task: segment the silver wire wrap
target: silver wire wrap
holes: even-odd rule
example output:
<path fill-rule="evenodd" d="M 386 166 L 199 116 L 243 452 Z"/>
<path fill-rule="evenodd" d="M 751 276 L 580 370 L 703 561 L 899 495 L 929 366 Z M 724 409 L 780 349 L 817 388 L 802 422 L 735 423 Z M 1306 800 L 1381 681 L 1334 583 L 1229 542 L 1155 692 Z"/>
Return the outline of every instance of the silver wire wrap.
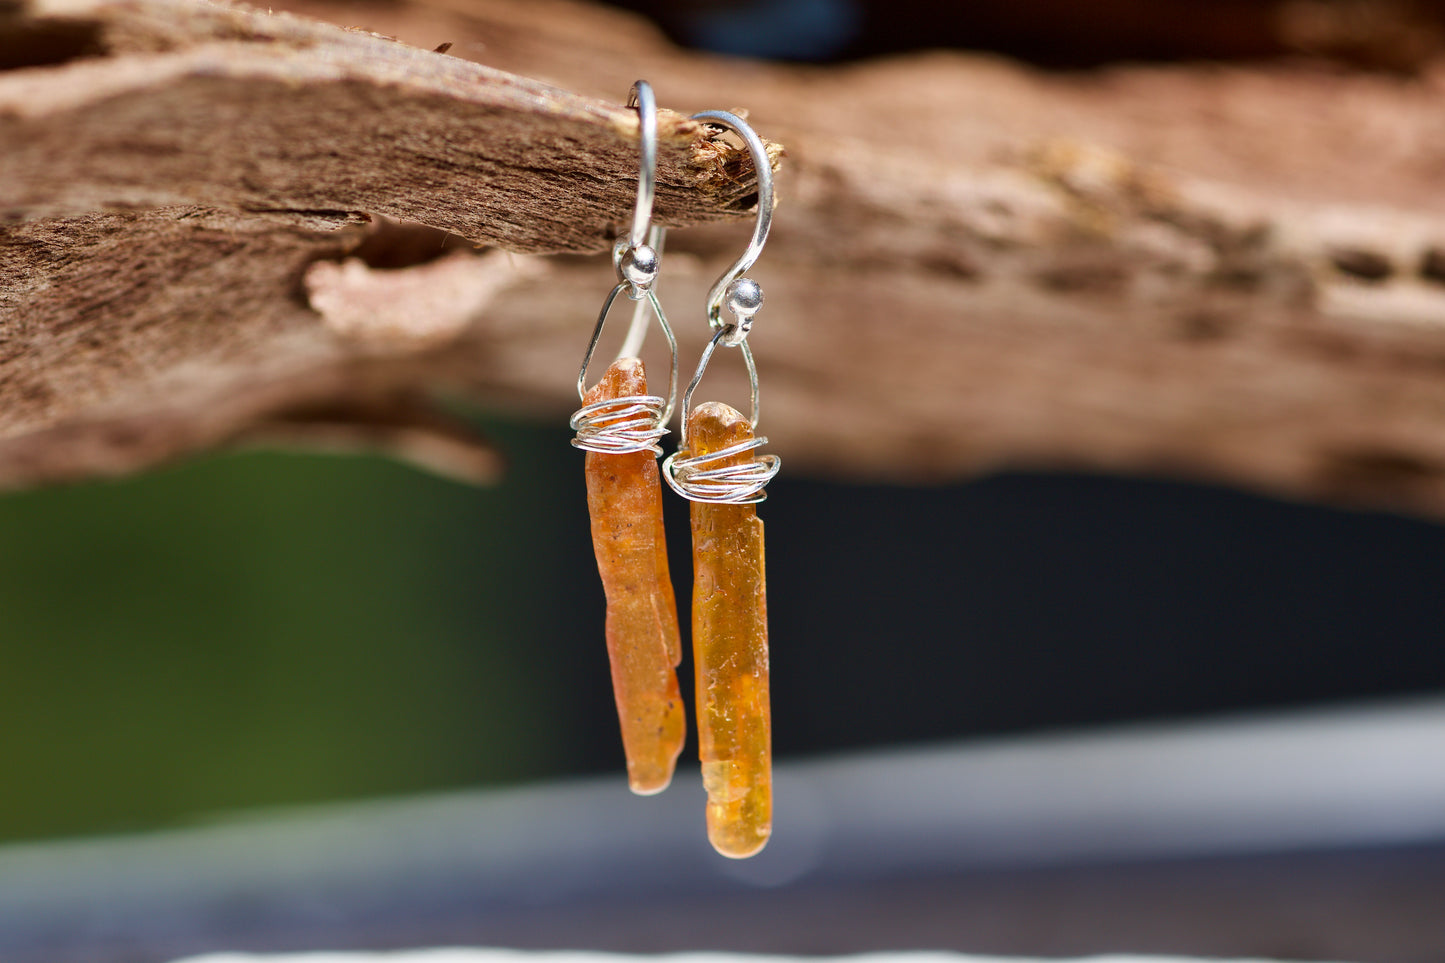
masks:
<path fill-rule="evenodd" d="M 691 398 L 718 343 L 725 342 L 726 329 L 719 329 L 705 347 L 697 370 L 684 395 L 681 440 L 678 450 L 667 457 L 662 464 L 663 477 L 674 491 L 692 501 L 712 503 L 755 504 L 766 499 L 765 487 L 780 470 L 782 460 L 774 454 L 757 456 L 745 463 L 733 466 L 709 467 L 731 456 L 756 449 L 766 444 L 768 439 L 762 436 L 704 455 L 687 455 L 687 413 L 691 411 Z M 752 403 L 752 425 L 756 429 L 758 412 L 758 379 L 752 353 L 746 341 L 739 343 L 749 377 Z"/>
<path fill-rule="evenodd" d="M 666 434 L 676 395 L 678 372 L 678 353 L 675 337 L 653 290 L 664 240 L 664 230 L 650 225 L 655 189 L 656 157 L 656 106 L 649 83 L 639 80 L 631 88 L 627 107 L 639 109 L 640 157 L 637 199 L 630 233 L 614 243 L 612 257 L 619 280 L 605 299 L 579 372 L 577 384 L 579 399 L 585 400 L 587 371 L 614 301 L 620 293 L 637 303 L 618 358 L 639 356 L 648 328 L 648 308 L 656 317 L 669 345 L 671 356 L 668 396 L 638 395 L 603 400 L 585 405 L 573 414 L 568 424 L 576 433 L 570 444 L 588 451 L 617 454 L 648 451 L 661 456 L 660 438 Z"/>
<path fill-rule="evenodd" d="M 740 348 L 749 379 L 752 428 L 757 429 L 760 411 L 757 369 L 747 340 L 755 315 L 764 300 L 760 286 L 743 274 L 757 261 L 768 236 L 774 199 L 771 162 L 762 141 L 743 119 L 726 111 L 704 111 L 691 117 L 735 132 L 747 145 L 758 177 L 758 214 L 752 238 L 744 254 L 712 285 L 707 302 L 707 320 L 715 332 L 704 350 L 697 369 L 684 394 L 679 449 L 662 462 L 663 476 L 672 489 L 690 501 L 731 504 L 755 504 L 766 499 L 765 487 L 778 472 L 782 462 L 776 454 L 761 455 L 739 465 L 718 467 L 719 462 L 767 444 L 764 435 L 705 455 L 688 455 L 687 421 L 695 391 L 718 344 Z M 723 321 L 721 312 L 724 302 L 735 320 Z"/>
<path fill-rule="evenodd" d="M 674 334 L 653 291 L 649 288 L 639 300 L 638 311 L 632 323 L 636 328 L 638 315 L 645 319 L 645 308 L 650 306 L 668 342 L 671 358 L 668 394 L 666 398 L 653 395 L 637 395 L 603 400 L 585 405 L 572 414 L 569 424 L 576 435 L 570 442 L 575 447 L 590 451 L 618 454 L 649 450 L 655 455 L 661 455 L 662 449 L 656 442 L 670 430 L 665 426 L 670 419 L 676 394 L 678 371 L 678 352 Z M 619 294 L 628 293 L 629 282 L 622 280 L 614 287 L 605 299 L 578 376 L 579 398 L 585 400 L 586 372 L 601 336 L 608 313 Z"/>

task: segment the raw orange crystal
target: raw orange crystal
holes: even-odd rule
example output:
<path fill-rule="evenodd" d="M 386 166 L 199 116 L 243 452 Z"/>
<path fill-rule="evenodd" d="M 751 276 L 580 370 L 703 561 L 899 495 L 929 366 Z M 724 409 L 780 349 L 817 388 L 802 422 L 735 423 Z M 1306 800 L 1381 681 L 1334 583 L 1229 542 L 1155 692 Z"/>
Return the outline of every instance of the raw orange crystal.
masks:
<path fill-rule="evenodd" d="M 666 555 L 659 470 L 653 454 L 647 451 L 619 454 L 586 452 L 586 479 L 594 549 L 607 600 L 606 635 L 631 791 L 648 796 L 666 789 L 685 740 L 685 714 L 675 670 L 681 658 L 678 620 Z M 647 394 L 645 370 L 639 358 L 622 358 L 613 363 L 599 383 L 587 392 L 583 403 Z"/>
<path fill-rule="evenodd" d="M 703 779 L 708 798 L 707 821 L 709 840 L 722 855 L 735 858 L 749 857 L 763 848 L 771 832 L 772 811 L 770 713 L 763 527 L 753 505 L 693 503 L 691 507 L 694 557 L 693 641 L 696 676 L 698 729 Z M 710 402 L 695 407 L 688 421 L 689 454 L 701 456 L 753 438 L 750 420 L 725 404 Z M 707 467 L 723 467 L 742 463 L 754 456 L 749 450 Z"/>

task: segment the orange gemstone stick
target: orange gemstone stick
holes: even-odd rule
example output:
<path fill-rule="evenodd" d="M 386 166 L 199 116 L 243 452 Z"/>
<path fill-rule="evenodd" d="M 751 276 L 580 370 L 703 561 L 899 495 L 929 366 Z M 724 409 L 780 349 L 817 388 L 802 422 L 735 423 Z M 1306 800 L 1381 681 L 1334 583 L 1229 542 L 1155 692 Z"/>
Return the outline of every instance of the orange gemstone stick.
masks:
<path fill-rule="evenodd" d="M 694 556 L 693 636 L 699 740 L 703 779 L 708 798 L 706 817 L 709 840 L 724 857 L 745 858 L 762 850 L 771 834 L 772 808 L 770 698 L 763 527 L 754 507 L 781 466 L 777 456 L 754 454 L 768 439 L 756 434 L 759 411 L 758 373 L 747 339 L 764 296 L 758 283 L 743 275 L 755 262 L 767 238 L 773 206 L 771 163 L 765 144 L 742 118 L 727 111 L 702 111 L 691 118 L 736 134 L 746 143 L 758 178 L 757 222 L 746 252 L 712 285 L 707 298 L 707 319 L 714 332 L 683 395 L 684 417 L 678 451 L 663 461 L 663 476 L 674 490 L 690 500 Z M 751 418 L 716 401 L 692 408 L 692 398 L 718 344 L 738 349 L 747 371 L 751 398 Z M 724 305 L 735 319 L 729 322 L 720 317 Z"/>
<path fill-rule="evenodd" d="M 735 858 L 749 857 L 762 849 L 770 836 L 772 813 L 770 710 L 763 525 L 753 504 L 731 504 L 694 501 L 691 506 L 694 560 L 693 637 L 699 741 L 703 780 L 708 797 L 706 817 L 710 842 L 721 854 Z M 710 402 L 693 409 L 688 421 L 689 455 L 700 457 L 753 440 L 754 431 L 749 419 L 725 404 Z M 725 469 L 751 462 L 753 453 L 745 449 L 710 463 L 708 468 Z"/>
<path fill-rule="evenodd" d="M 684 707 L 675 670 L 681 659 L 678 619 L 666 554 L 659 473 L 654 455 L 648 450 L 624 453 L 587 452 L 585 470 L 594 549 L 607 600 L 606 637 L 631 791 L 647 796 L 667 788 L 685 740 Z M 637 358 L 619 358 L 584 396 L 584 404 L 647 395 L 644 364 Z M 597 419 L 604 428 L 608 421 L 605 412 Z"/>

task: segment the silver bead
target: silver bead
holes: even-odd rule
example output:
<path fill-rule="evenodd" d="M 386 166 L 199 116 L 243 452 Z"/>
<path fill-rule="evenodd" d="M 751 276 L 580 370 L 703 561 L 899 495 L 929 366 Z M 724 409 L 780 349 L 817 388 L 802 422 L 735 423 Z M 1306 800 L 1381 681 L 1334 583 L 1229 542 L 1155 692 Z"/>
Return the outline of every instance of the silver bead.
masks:
<path fill-rule="evenodd" d="M 634 287 L 645 290 L 651 286 L 657 278 L 660 266 L 660 257 L 654 248 L 645 244 L 641 244 L 624 251 L 619 262 L 619 270 L 623 278 Z"/>
<path fill-rule="evenodd" d="M 741 277 L 732 281 L 725 290 L 725 303 L 729 311 L 740 320 L 751 318 L 761 307 L 764 299 L 761 287 L 750 278 Z"/>

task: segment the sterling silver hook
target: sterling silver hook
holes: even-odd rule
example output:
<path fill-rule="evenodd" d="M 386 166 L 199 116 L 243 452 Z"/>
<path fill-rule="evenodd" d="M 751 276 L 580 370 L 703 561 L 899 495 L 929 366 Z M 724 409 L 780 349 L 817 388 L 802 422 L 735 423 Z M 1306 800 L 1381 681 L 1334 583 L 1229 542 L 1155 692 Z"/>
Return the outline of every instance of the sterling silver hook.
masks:
<path fill-rule="evenodd" d="M 757 217 L 751 241 L 741 257 L 718 279 L 710 290 L 707 302 L 708 321 L 712 328 L 726 330 L 722 342 L 731 346 L 741 344 L 750 332 L 753 318 L 763 302 L 763 291 L 756 282 L 743 276 L 760 256 L 769 233 L 774 200 L 771 161 L 762 140 L 744 120 L 731 112 L 711 110 L 692 115 L 691 119 L 732 130 L 745 142 L 754 164 L 758 186 Z M 730 325 L 720 317 L 724 302 L 736 320 Z"/>
<path fill-rule="evenodd" d="M 639 110 L 640 151 L 639 180 L 633 220 L 629 238 L 631 247 L 635 248 L 647 242 L 655 194 L 657 147 L 657 117 L 655 100 L 649 83 L 644 80 L 638 80 L 632 85 L 626 107 Z"/>
<path fill-rule="evenodd" d="M 613 261 L 620 280 L 628 282 L 627 296 L 636 303 L 626 336 L 617 357 L 639 357 L 649 327 L 647 313 L 651 306 L 666 331 L 666 325 L 651 289 L 658 273 L 665 236 L 665 229 L 651 225 L 651 218 L 655 195 L 657 144 L 657 120 L 655 99 L 649 82 L 638 79 L 630 90 L 626 107 L 639 110 L 640 157 L 638 187 L 631 230 L 627 238 L 619 237 L 613 246 Z M 670 416 L 676 392 L 675 373 L 670 387 L 664 423 Z"/>
<path fill-rule="evenodd" d="M 719 343 L 740 349 L 749 379 L 752 427 L 756 430 L 759 420 L 759 391 L 757 369 L 747 338 L 755 315 L 764 300 L 760 285 L 743 275 L 758 259 L 769 233 L 773 203 L 772 168 L 764 144 L 748 124 L 735 114 L 723 111 L 703 111 L 691 118 L 735 131 L 748 146 L 758 177 L 758 213 L 753 235 L 745 253 L 713 284 L 707 299 L 707 319 L 715 333 L 704 348 L 696 371 L 685 391 L 678 450 L 663 461 L 663 479 L 677 492 L 691 501 L 736 504 L 754 504 L 766 498 L 764 488 L 780 469 L 780 460 L 775 454 L 757 455 L 740 464 L 725 467 L 718 464 L 765 445 L 769 439 L 761 435 L 706 455 L 694 455 L 689 451 L 687 424 L 694 394 Z M 726 323 L 720 315 L 724 303 L 735 320 Z"/>
<path fill-rule="evenodd" d="M 573 414 L 570 424 L 577 436 L 571 441 L 575 447 L 598 452 L 621 453 L 648 450 L 660 456 L 659 438 L 666 433 L 677 393 L 678 353 L 675 337 L 653 289 L 659 270 L 664 231 L 651 225 L 656 176 L 657 136 L 656 107 L 650 84 L 640 79 L 631 88 L 627 106 L 639 111 L 640 160 L 637 195 L 631 231 L 613 244 L 612 260 L 619 280 L 605 299 L 578 374 L 577 385 L 579 398 L 585 401 L 587 372 L 612 306 L 620 293 L 637 303 L 618 358 L 638 356 L 648 329 L 648 309 L 656 316 L 670 348 L 669 390 L 666 398 L 652 395 L 630 396 L 590 403 Z"/>

